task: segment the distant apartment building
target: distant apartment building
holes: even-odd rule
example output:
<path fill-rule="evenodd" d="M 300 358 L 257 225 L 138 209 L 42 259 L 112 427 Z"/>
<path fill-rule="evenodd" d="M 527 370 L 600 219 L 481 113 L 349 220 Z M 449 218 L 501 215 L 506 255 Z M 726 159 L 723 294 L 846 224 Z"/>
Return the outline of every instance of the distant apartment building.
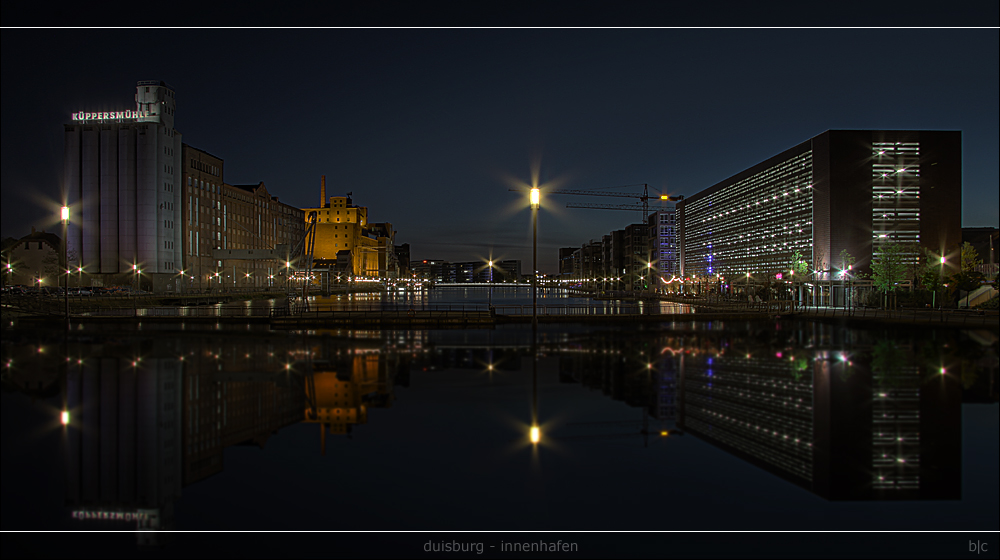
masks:
<path fill-rule="evenodd" d="M 679 258 L 675 208 L 671 206 L 655 211 L 647 217 L 646 223 L 632 224 L 621 230 L 613 231 L 601 237 L 600 241 L 592 240 L 579 247 L 559 248 L 560 278 L 580 282 L 587 286 L 616 289 L 639 290 L 651 290 L 660 289 L 673 277 L 679 274 Z"/>
<path fill-rule="evenodd" d="M 522 274 L 521 269 L 521 260 L 502 260 L 494 262 L 494 272 L 493 281 L 512 282 L 518 282 Z"/>
<path fill-rule="evenodd" d="M 408 278 L 412 276 L 410 261 L 410 246 L 407 242 L 403 244 L 394 246 L 394 251 L 399 268 L 399 274 L 401 278 Z"/>
<path fill-rule="evenodd" d="M 653 268 L 658 276 L 663 279 L 660 284 L 680 274 L 680 268 L 678 258 L 678 243 L 676 221 L 676 209 L 672 207 L 661 209 L 649 215 L 647 222 L 649 236 L 648 241 L 650 257 L 653 264 Z"/>
<path fill-rule="evenodd" d="M 507 260 L 493 261 L 492 275 L 488 261 L 449 262 L 441 260 L 431 259 L 411 263 L 413 277 L 438 283 L 459 283 L 518 282 L 521 275 L 521 260 Z"/>
<path fill-rule="evenodd" d="M 856 260 L 853 270 L 868 271 L 873 258 L 889 241 L 913 248 L 922 247 L 946 258 L 946 268 L 956 265 L 961 237 L 961 132 L 955 131 L 829 130 L 677 203 L 680 234 L 681 272 L 685 277 L 732 277 L 776 273 L 789 268 L 796 251 L 808 265 L 810 278 L 817 280 L 839 279 L 843 272 L 841 253 L 847 252 Z M 920 251 L 912 250 L 905 257 L 909 262 L 918 258 Z"/>
<path fill-rule="evenodd" d="M 650 258 L 647 238 L 649 227 L 646 223 L 640 224 L 631 224 L 625 227 L 623 238 L 623 251 L 622 255 L 623 281 L 626 290 L 648 290 L 653 276 L 652 263 Z"/>
<path fill-rule="evenodd" d="M 580 249 L 577 247 L 565 247 L 559 249 L 559 276 L 565 278 L 573 278 L 575 266 L 574 262 L 576 257 L 573 255 Z"/>

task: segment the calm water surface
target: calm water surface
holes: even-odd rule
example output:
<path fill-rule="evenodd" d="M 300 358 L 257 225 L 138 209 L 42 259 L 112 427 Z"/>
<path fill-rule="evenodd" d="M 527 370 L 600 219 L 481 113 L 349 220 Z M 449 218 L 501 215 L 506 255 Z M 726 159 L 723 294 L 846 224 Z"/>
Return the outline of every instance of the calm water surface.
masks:
<path fill-rule="evenodd" d="M 855 329 L 809 323 L 674 322 L 625 328 L 542 325 L 535 340 L 530 327 L 514 326 L 491 330 L 270 332 L 267 327 L 145 326 L 140 330 L 104 326 L 61 332 L 6 330 L 3 336 L 3 530 L 106 530 L 143 528 L 193 530 L 532 530 L 719 530 L 997 530 L 998 524 L 997 336 L 987 331 Z M 146 532 L 122 542 L 123 550 L 154 543 L 184 550 L 184 534 Z"/>

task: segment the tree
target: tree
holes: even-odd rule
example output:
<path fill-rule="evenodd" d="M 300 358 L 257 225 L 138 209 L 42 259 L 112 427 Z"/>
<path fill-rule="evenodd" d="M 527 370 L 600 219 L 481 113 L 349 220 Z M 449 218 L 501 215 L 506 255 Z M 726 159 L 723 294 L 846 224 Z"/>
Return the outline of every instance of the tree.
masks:
<path fill-rule="evenodd" d="M 856 262 L 856 259 L 845 249 L 840 252 L 841 270 L 846 273 L 851 273 L 853 266 Z"/>
<path fill-rule="evenodd" d="M 795 250 L 792 256 L 790 267 L 790 271 L 794 272 L 797 275 L 805 275 L 808 271 L 808 264 L 801 253 L 797 250 Z"/>
<path fill-rule="evenodd" d="M 840 253 L 841 272 L 840 274 L 841 280 L 847 280 L 850 286 L 846 292 L 845 305 L 854 306 L 853 287 L 853 280 L 856 276 L 860 277 L 862 275 L 852 269 L 856 261 L 855 257 L 844 248 Z"/>
<path fill-rule="evenodd" d="M 792 300 L 798 300 L 797 281 L 804 280 L 808 270 L 808 264 L 805 260 L 803 255 L 796 249 L 792 255 L 789 267 L 790 273 L 790 278 L 792 282 Z"/>
<path fill-rule="evenodd" d="M 982 260 L 979 258 L 978 253 L 975 249 L 972 244 L 967 241 L 963 243 L 961 250 L 961 272 L 970 272 L 975 270 L 977 266 L 982 265 Z"/>
<path fill-rule="evenodd" d="M 980 287 L 985 280 L 984 276 L 981 272 L 974 270 L 966 271 L 964 270 L 951 276 L 948 283 L 955 289 L 965 291 L 966 293 L 966 306 L 968 306 L 968 299 L 972 291 Z"/>
<path fill-rule="evenodd" d="M 940 257 L 932 252 L 928 249 L 924 248 L 924 261 L 920 270 L 919 280 L 921 287 L 933 293 L 933 299 L 932 303 L 935 303 L 944 285 L 943 270 L 943 265 L 940 261 Z"/>
<path fill-rule="evenodd" d="M 886 294 L 895 291 L 897 285 L 903 278 L 906 271 L 902 258 L 904 250 L 900 244 L 890 240 L 889 242 L 883 245 L 880 252 L 874 256 L 871 267 L 873 285 L 877 290 Z"/>
<path fill-rule="evenodd" d="M 968 306 L 968 299 L 972 291 L 981 286 L 986 280 L 985 275 L 975 269 L 982 264 L 982 262 L 972 244 L 968 242 L 964 242 L 961 247 L 961 271 L 953 275 L 949 278 L 949 284 L 953 291 L 958 290 L 966 291 L 966 306 Z"/>

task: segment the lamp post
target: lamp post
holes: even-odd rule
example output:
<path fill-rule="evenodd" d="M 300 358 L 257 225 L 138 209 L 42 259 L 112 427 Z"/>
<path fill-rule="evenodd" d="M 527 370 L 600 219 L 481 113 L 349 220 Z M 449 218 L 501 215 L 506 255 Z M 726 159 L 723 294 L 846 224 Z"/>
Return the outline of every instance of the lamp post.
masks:
<path fill-rule="evenodd" d="M 488 281 L 489 285 L 488 296 L 488 305 L 490 310 L 492 311 L 492 294 L 493 272 L 493 261 L 489 259 L 488 263 L 489 269 Z"/>
<path fill-rule="evenodd" d="M 540 199 L 540 191 L 538 187 L 533 187 L 530 192 L 530 202 L 532 213 L 533 237 L 532 283 L 532 322 L 533 330 L 537 330 L 537 215 Z"/>
<path fill-rule="evenodd" d="M 133 316 L 136 316 L 137 312 L 136 311 L 137 306 L 136 297 L 137 297 L 136 293 L 138 289 L 138 276 L 139 272 L 137 264 L 133 264 L 133 287 L 132 291 L 133 299 Z"/>
<path fill-rule="evenodd" d="M 848 297 L 844 299 L 846 299 L 848 303 L 848 307 L 853 307 L 853 272 L 852 274 L 853 265 L 849 263 L 848 268 Z M 932 305 L 933 308 L 933 302 Z"/>
<path fill-rule="evenodd" d="M 68 266 L 68 245 L 67 236 L 70 213 L 68 206 L 62 206 L 61 211 L 62 235 L 63 270 L 66 272 L 64 280 L 64 308 L 66 328 L 68 330 L 70 326 L 68 307 L 68 281 L 70 273 Z"/>
<path fill-rule="evenodd" d="M 946 258 L 943 254 L 940 258 L 940 264 L 939 281 L 943 280 L 943 268 L 946 262 Z M 932 308 L 936 307 L 936 296 L 937 288 L 932 295 Z"/>

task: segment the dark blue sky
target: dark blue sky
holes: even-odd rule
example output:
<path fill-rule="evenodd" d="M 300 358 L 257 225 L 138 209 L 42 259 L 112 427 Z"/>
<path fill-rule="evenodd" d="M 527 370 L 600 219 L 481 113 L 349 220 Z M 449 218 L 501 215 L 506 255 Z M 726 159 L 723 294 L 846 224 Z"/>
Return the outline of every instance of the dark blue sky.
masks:
<path fill-rule="evenodd" d="M 263 30 L 259 29 L 67 30 L 4 29 L 2 37 L 2 235 L 19 237 L 54 220 L 44 203 L 58 199 L 62 172 L 62 126 L 74 111 L 130 108 L 136 80 L 161 79 L 177 89 L 176 125 L 185 142 L 225 159 L 225 180 L 232 184 L 264 182 L 283 202 L 298 206 L 317 205 L 322 174 L 332 195 L 353 191 L 355 203 L 369 207 L 369 219 L 394 223 L 398 243 L 410 242 L 414 259 L 471 260 L 482 257 L 530 259 L 530 217 L 524 197 L 507 190 L 513 182 L 529 182 L 536 162 L 542 182 L 580 190 L 646 182 L 655 190 L 690 195 L 828 129 L 941 129 L 963 131 L 963 226 L 998 226 L 1000 129 L 1000 29 L 443 29 Z M 540 270 L 554 272 L 558 247 L 578 245 L 638 220 L 637 212 L 565 209 L 566 202 L 609 202 L 617 199 L 553 197 L 544 199 L 539 225 Z"/>

